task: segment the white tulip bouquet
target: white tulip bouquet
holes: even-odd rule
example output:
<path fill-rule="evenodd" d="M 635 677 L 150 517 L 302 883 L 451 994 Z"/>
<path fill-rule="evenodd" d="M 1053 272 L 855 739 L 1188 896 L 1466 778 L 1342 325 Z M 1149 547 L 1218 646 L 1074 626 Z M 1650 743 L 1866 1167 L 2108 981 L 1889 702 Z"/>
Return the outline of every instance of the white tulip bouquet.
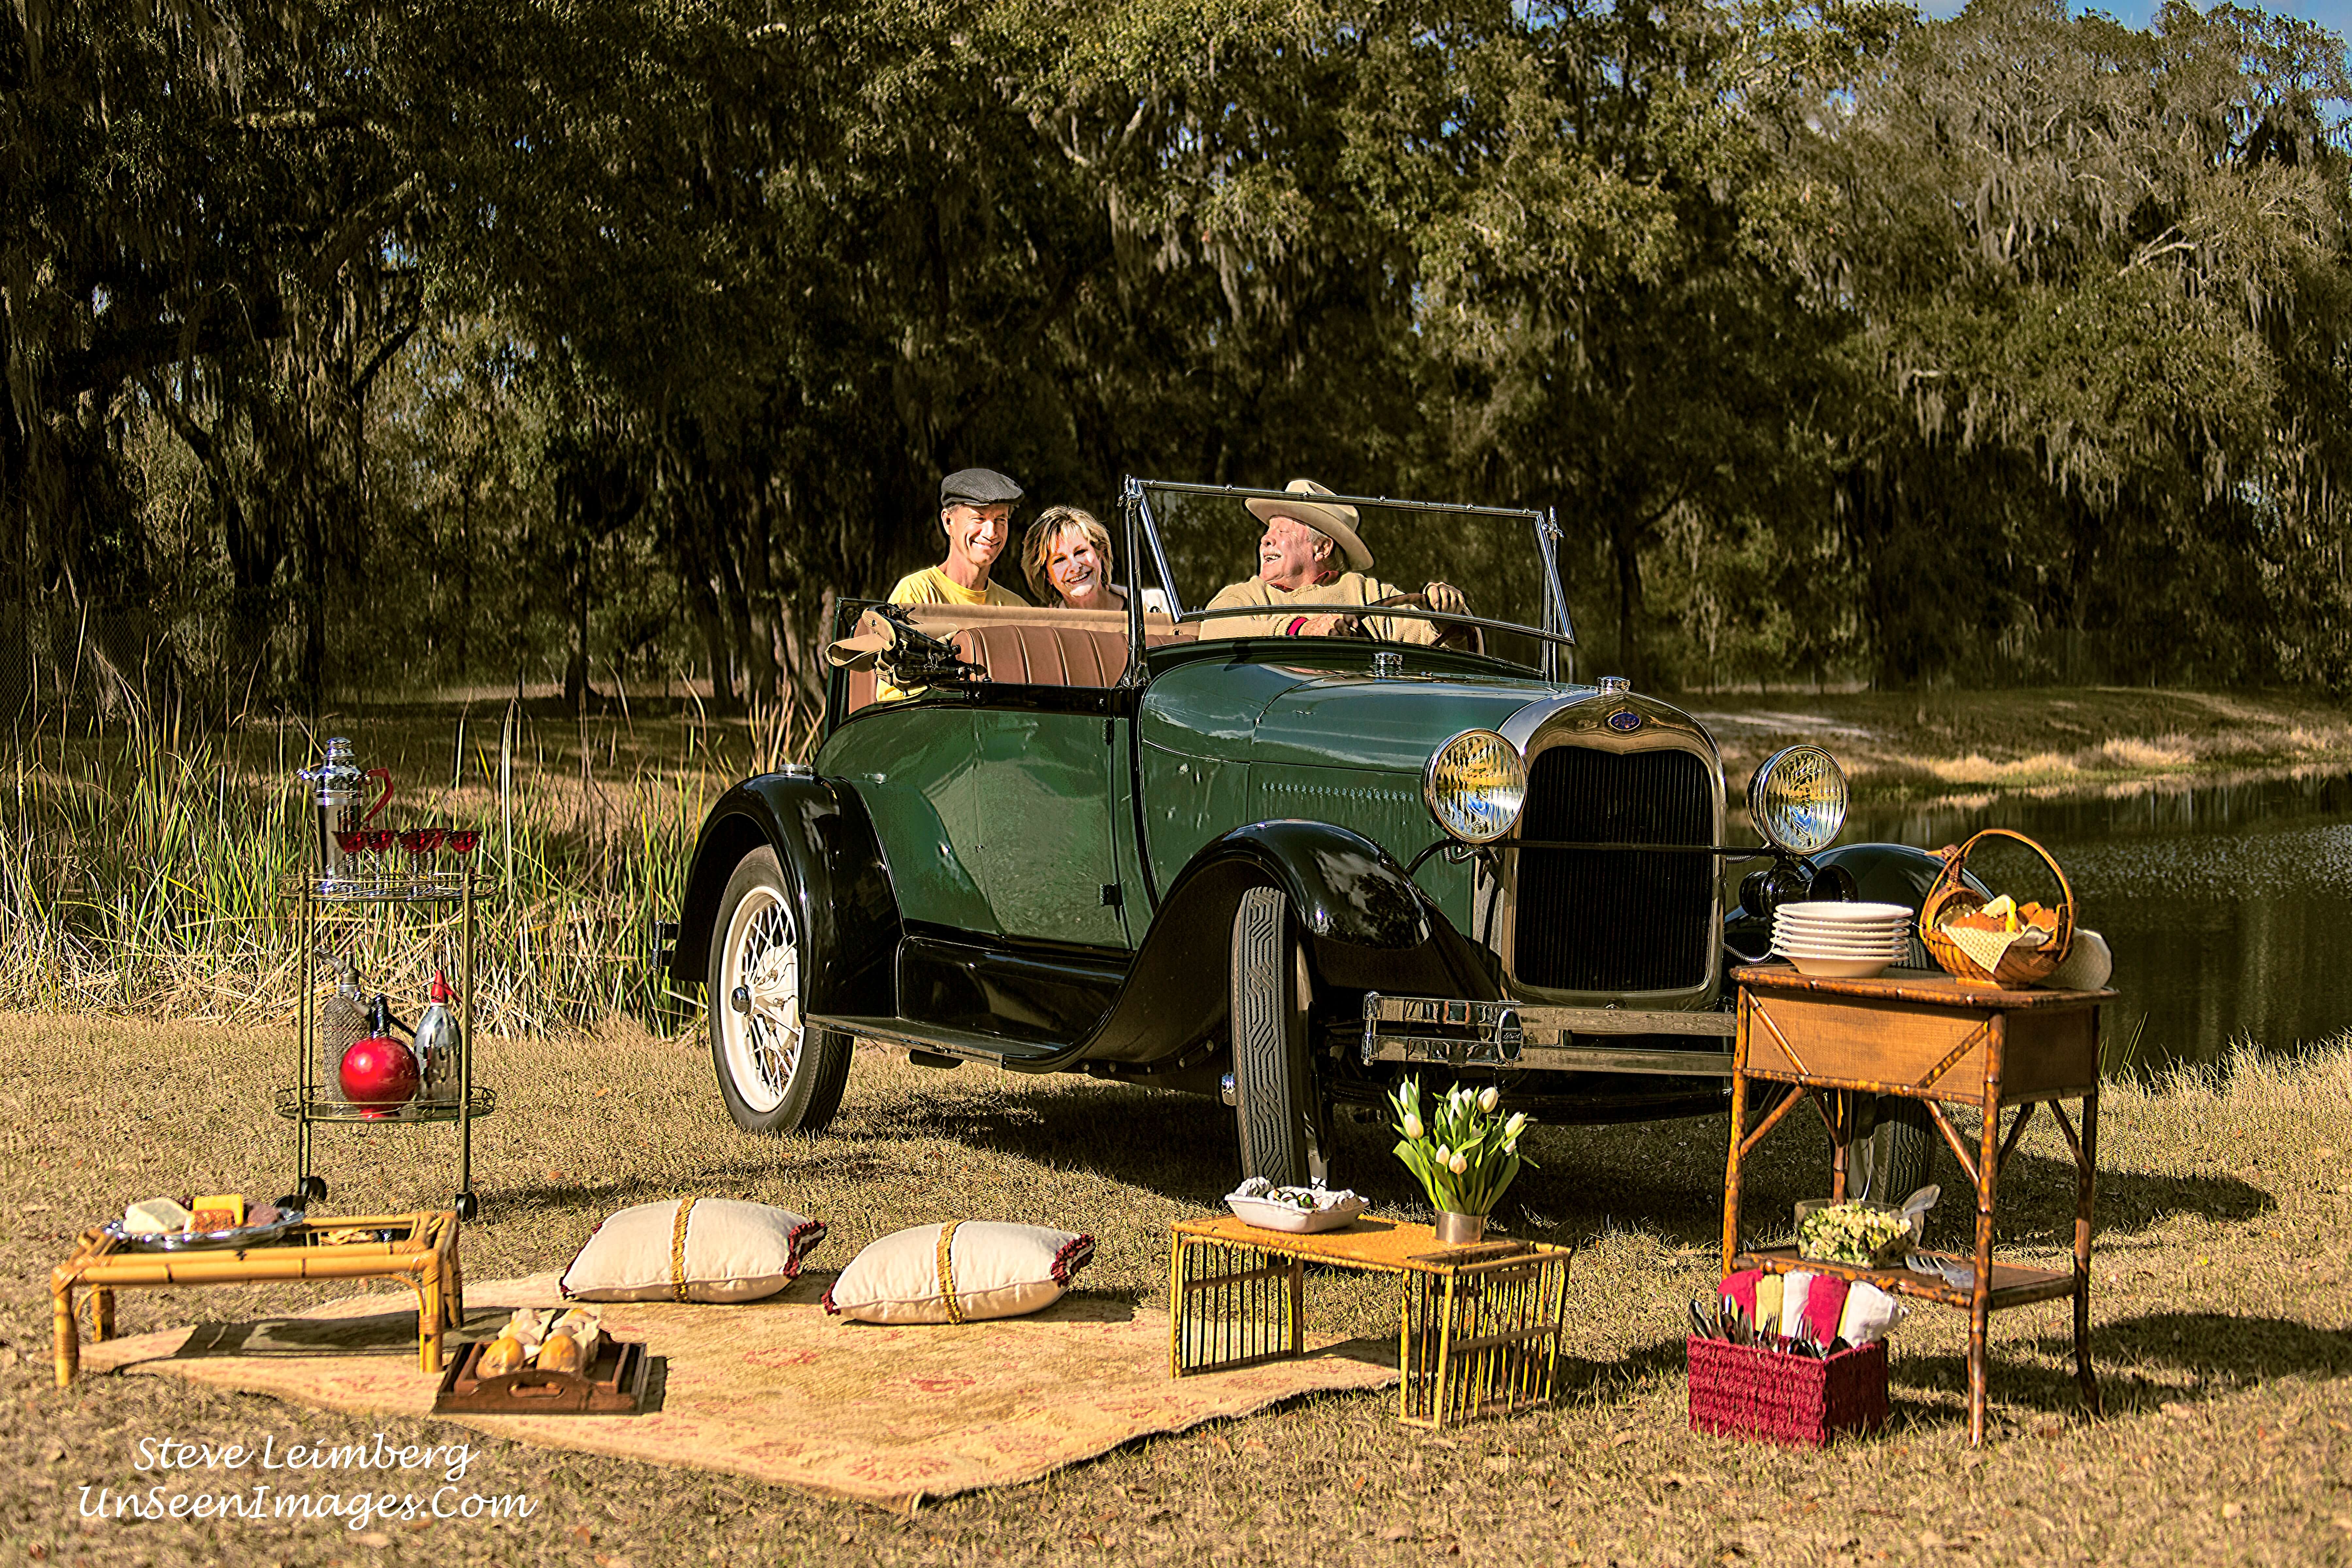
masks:
<path fill-rule="evenodd" d="M 1477 1090 L 1458 1084 L 1423 1115 L 1418 1079 L 1410 1078 L 1390 1097 L 1400 1141 L 1393 1152 L 1418 1177 L 1433 1208 L 1474 1216 L 1489 1215 L 1522 1166 L 1536 1163 L 1518 1152 L 1518 1142 L 1530 1120 L 1522 1112 L 1501 1116 L 1499 1091 L 1491 1085 Z"/>

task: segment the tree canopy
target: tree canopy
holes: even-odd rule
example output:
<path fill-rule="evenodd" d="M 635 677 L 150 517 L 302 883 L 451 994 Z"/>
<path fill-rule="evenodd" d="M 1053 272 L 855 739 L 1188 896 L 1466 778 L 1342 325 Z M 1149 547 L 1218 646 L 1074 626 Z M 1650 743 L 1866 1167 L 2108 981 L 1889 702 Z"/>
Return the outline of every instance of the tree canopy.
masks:
<path fill-rule="evenodd" d="M 0 700 L 81 683 L 169 688 L 220 714 L 346 687 L 555 680 L 583 703 L 615 679 L 706 678 L 721 703 L 808 699 L 827 606 L 935 558 L 938 477 L 973 463 L 1013 472 L 1035 499 L 1109 510 L 1121 476 L 1276 484 L 1306 474 L 1344 489 L 1558 508 L 1584 668 L 1670 687 L 1790 679 L 2352 682 L 2346 477 L 2352 474 L 2352 87 L 2340 38 L 2242 6 L 2168 5 L 2145 32 L 2047 0 L 1980 0 L 1948 22 L 1892 4 L 1776 0 L 537 0 L 496 7 L 457 0 L 59 0 L 0 11 Z"/>

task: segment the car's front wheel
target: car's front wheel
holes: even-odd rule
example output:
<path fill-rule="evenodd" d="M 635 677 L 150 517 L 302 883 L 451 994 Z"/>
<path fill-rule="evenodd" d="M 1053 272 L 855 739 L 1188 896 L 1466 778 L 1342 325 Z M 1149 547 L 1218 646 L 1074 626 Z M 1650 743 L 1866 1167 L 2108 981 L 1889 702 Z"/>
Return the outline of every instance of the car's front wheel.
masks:
<path fill-rule="evenodd" d="M 813 962 L 774 849 L 762 846 L 740 860 L 721 896 L 716 917 L 707 989 L 711 1049 L 723 1100 L 735 1123 L 745 1131 L 767 1134 L 822 1131 L 838 1109 L 849 1065 L 852 1043 L 846 1036 L 808 1025 L 803 1012 L 803 973 Z"/>
<path fill-rule="evenodd" d="M 1234 916 L 1231 952 L 1231 1016 L 1235 1104 L 1243 1177 L 1262 1176 L 1279 1185 L 1296 1185 L 1325 1177 L 1323 1117 L 1307 1044 L 1308 983 L 1301 947 L 1292 928 L 1288 899 L 1278 889 L 1261 887 L 1245 891 Z"/>

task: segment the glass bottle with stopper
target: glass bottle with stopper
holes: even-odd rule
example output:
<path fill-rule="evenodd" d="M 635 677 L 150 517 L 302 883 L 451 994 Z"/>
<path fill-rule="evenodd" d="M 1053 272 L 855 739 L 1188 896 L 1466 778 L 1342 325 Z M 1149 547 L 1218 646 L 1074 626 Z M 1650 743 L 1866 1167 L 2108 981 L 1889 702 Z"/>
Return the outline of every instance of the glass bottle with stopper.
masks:
<path fill-rule="evenodd" d="M 426 1104 L 454 1104 L 460 1091 L 457 1069 L 457 1054 L 461 1033 L 451 1005 L 456 997 L 442 971 L 436 970 L 431 984 L 429 1005 L 419 1019 L 414 1036 L 415 1053 L 424 1086 L 421 1097 Z"/>

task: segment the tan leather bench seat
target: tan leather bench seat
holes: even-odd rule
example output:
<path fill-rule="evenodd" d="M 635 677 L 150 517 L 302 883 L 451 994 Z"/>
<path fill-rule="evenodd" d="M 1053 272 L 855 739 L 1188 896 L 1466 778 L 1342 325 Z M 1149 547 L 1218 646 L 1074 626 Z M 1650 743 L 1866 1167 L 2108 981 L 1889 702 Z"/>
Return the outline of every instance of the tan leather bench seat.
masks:
<path fill-rule="evenodd" d="M 1117 611 L 1076 611 L 1002 606 L 913 606 L 916 626 L 937 637 L 950 635 L 963 658 L 985 670 L 991 682 L 1103 689 L 1116 684 L 1126 671 L 1128 649 L 1127 616 Z M 1147 620 L 1146 645 L 1154 647 L 1196 638 L 1197 626 L 1174 623 L 1156 616 Z M 877 681 L 871 668 L 848 671 L 848 711 L 856 711 L 873 703 Z"/>

